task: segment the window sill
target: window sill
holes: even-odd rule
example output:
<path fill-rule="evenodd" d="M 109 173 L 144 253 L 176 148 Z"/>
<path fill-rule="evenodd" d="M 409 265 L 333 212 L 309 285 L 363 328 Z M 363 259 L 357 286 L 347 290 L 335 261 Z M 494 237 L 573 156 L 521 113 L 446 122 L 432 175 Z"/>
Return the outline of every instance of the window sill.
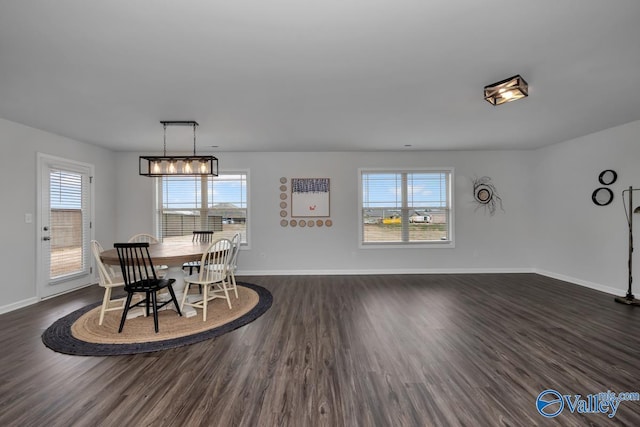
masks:
<path fill-rule="evenodd" d="M 360 242 L 359 247 L 361 249 L 394 249 L 398 248 L 407 249 L 446 249 L 455 248 L 455 242 L 448 240 L 446 241 L 420 242 L 409 243 L 405 242 L 372 242 L 364 243 Z"/>

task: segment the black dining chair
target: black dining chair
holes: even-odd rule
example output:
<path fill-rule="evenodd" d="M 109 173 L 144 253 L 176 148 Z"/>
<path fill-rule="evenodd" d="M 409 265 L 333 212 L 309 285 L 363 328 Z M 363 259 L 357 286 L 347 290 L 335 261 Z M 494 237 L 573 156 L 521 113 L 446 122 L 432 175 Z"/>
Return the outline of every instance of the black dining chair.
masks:
<path fill-rule="evenodd" d="M 141 233 L 131 236 L 127 242 L 132 243 L 148 242 L 151 245 L 160 243 L 160 240 L 156 237 L 152 235 L 145 233 Z M 155 268 L 157 273 L 159 277 L 163 277 L 167 274 L 168 266 L 164 265 L 156 265 Z"/>
<path fill-rule="evenodd" d="M 153 310 L 155 331 L 158 334 L 158 310 L 173 301 L 177 313 L 182 316 L 178 302 L 172 286 L 176 279 L 169 278 L 158 278 L 148 251 L 149 243 L 140 242 L 138 243 L 115 243 L 114 247 L 117 251 L 124 282 L 124 290 L 128 293 L 118 332 L 122 332 L 128 311 L 133 307 L 145 305 L 146 315 L 149 316 L 150 304 Z M 169 292 L 171 299 L 158 304 L 157 292 L 166 288 Z M 138 293 L 145 293 L 145 298 L 135 304 L 131 305 L 132 297 Z"/>
<path fill-rule="evenodd" d="M 192 242 L 197 243 L 209 243 L 213 242 L 213 231 L 193 231 Z M 192 261 L 190 262 L 185 262 L 183 265 L 183 270 L 189 270 L 189 275 L 193 275 L 194 269 L 197 274 L 200 270 L 200 261 Z"/>

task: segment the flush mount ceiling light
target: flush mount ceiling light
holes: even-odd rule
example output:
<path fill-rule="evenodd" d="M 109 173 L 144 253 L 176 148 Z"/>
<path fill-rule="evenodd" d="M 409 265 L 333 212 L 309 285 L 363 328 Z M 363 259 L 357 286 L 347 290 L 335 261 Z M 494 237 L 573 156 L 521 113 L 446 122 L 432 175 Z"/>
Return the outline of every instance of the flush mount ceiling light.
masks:
<path fill-rule="evenodd" d="M 139 174 L 145 176 L 153 177 L 166 176 L 200 176 L 205 175 L 218 176 L 218 160 L 215 156 L 196 155 L 196 129 L 199 124 L 194 121 L 161 121 L 164 132 L 164 152 L 163 156 L 139 156 Z M 193 126 L 193 155 L 179 156 L 167 156 L 166 151 L 166 140 L 167 126 Z"/>
<path fill-rule="evenodd" d="M 528 84 L 519 74 L 514 76 L 493 84 L 484 87 L 484 98 L 493 105 L 501 105 L 501 104 L 517 100 L 528 96 Z"/>

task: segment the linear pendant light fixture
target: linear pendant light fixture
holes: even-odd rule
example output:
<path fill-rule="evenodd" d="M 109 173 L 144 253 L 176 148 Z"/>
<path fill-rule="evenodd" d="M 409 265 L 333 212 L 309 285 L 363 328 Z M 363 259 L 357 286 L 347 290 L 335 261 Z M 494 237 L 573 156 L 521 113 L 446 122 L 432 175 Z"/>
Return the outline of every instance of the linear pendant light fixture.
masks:
<path fill-rule="evenodd" d="M 218 160 L 215 156 L 196 155 L 196 127 L 200 125 L 194 121 L 161 121 L 164 132 L 164 152 L 163 156 L 139 156 L 139 174 L 143 176 L 155 177 L 166 176 L 218 176 Z M 193 155 L 179 156 L 167 156 L 166 151 L 166 140 L 167 126 L 193 126 Z"/>
<path fill-rule="evenodd" d="M 521 99 L 528 96 L 528 84 L 519 74 L 514 76 L 493 84 L 484 87 L 484 98 L 494 106 Z"/>

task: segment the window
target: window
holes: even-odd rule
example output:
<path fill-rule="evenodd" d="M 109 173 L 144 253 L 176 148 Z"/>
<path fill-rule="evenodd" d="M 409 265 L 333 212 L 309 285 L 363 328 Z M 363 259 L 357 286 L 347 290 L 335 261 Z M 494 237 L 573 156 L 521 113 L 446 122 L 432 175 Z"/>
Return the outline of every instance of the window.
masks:
<path fill-rule="evenodd" d="M 50 168 L 49 177 L 50 184 L 49 188 L 50 262 L 50 279 L 54 281 L 73 274 L 86 273 L 88 266 L 87 258 L 88 249 L 86 237 L 89 233 L 88 200 L 87 182 L 88 178 L 81 173 Z"/>
<path fill-rule="evenodd" d="M 237 173 L 222 173 L 217 177 L 165 176 L 158 179 L 157 212 L 158 235 L 163 241 L 180 240 L 191 240 L 193 230 L 205 230 L 214 231 L 217 238 L 230 238 L 237 233 L 241 233 L 241 242 L 247 244 L 248 218 L 248 172 Z"/>
<path fill-rule="evenodd" d="M 452 169 L 443 169 L 435 170 L 360 170 L 360 195 L 361 235 L 360 242 L 362 246 L 375 245 L 397 246 L 410 245 L 424 245 L 446 247 L 453 247 L 453 219 L 451 202 L 453 198 Z"/>

